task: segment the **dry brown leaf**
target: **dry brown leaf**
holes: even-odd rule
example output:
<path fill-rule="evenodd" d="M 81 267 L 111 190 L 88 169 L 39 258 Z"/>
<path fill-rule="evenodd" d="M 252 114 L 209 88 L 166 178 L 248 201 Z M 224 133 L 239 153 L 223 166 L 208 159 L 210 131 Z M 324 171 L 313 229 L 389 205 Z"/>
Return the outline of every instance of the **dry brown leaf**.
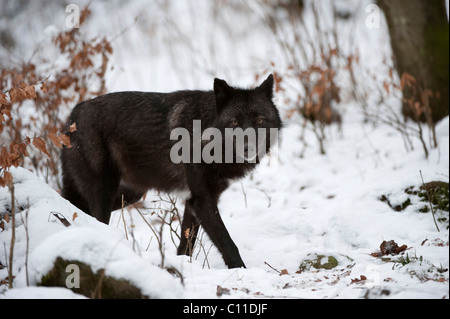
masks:
<path fill-rule="evenodd" d="M 8 104 L 4 104 L 0 105 L 0 113 L 6 115 L 10 118 L 11 118 L 11 116 L 12 104 L 10 103 L 6 103 Z"/>
<path fill-rule="evenodd" d="M 403 245 L 399 247 L 397 243 L 395 241 L 391 240 L 389 241 L 383 241 L 381 245 L 380 246 L 380 250 L 383 255 L 393 254 L 396 255 L 403 251 L 407 249 L 407 245 Z"/>
<path fill-rule="evenodd" d="M 12 187 L 13 182 L 13 178 L 12 174 L 8 171 L 5 171 L 4 173 L 3 180 L 5 185 L 9 187 Z"/>
<path fill-rule="evenodd" d="M 37 98 L 34 86 L 30 85 L 31 86 L 26 86 L 24 89 L 25 95 L 26 93 L 27 98 L 31 99 L 35 99 Z"/>
<path fill-rule="evenodd" d="M 21 81 L 16 85 L 22 89 L 26 89 L 24 88 L 28 87 L 28 84 L 24 83 L 26 82 Z"/>
<path fill-rule="evenodd" d="M 29 155 L 27 151 L 27 144 L 26 142 L 22 142 L 22 143 L 15 144 L 12 149 L 13 149 L 14 152 L 16 152 L 16 150 L 25 157 Z"/>
<path fill-rule="evenodd" d="M 62 132 L 59 136 L 60 139 L 64 145 L 68 148 L 72 148 L 72 145 L 71 145 L 69 136 L 68 136 L 63 133 Z"/>
<path fill-rule="evenodd" d="M 73 123 L 69 126 L 69 131 L 72 133 L 77 130 L 76 124 L 75 122 Z"/>
<path fill-rule="evenodd" d="M 2 93 L 0 93 L 0 104 L 6 104 L 8 103 L 7 99 L 7 95 Z"/>
<path fill-rule="evenodd" d="M 26 143 L 22 142 L 23 143 L 18 143 L 12 142 L 9 147 L 8 160 L 8 166 L 15 166 L 15 167 L 19 166 L 23 159 L 23 156 L 28 156 L 28 153 L 26 147 Z"/>
<path fill-rule="evenodd" d="M 367 279 L 367 277 L 363 275 L 360 275 L 360 278 L 351 279 L 351 284 L 356 283 L 364 283 Z"/>
<path fill-rule="evenodd" d="M 50 157 L 50 155 L 47 150 L 45 141 L 41 138 L 39 137 L 35 137 L 32 142 L 33 146 L 34 146 L 39 150 L 45 154 L 49 157 Z"/>
<path fill-rule="evenodd" d="M 376 257 L 380 257 L 391 254 L 393 255 L 397 255 L 409 248 L 405 245 L 399 246 L 398 245 L 394 240 L 389 240 L 391 241 L 383 241 L 380 246 L 380 251 L 374 252 L 370 254 L 371 256 Z"/>
<path fill-rule="evenodd" d="M 230 295 L 230 289 L 222 287 L 219 285 L 217 285 L 217 289 L 216 294 L 219 298 L 220 297 L 223 295 Z"/>
<path fill-rule="evenodd" d="M 47 93 L 48 89 L 48 88 L 45 82 L 42 82 L 40 89 L 43 93 Z"/>
<path fill-rule="evenodd" d="M 388 94 L 390 93 L 389 84 L 387 81 L 384 81 L 383 85 L 386 92 Z"/>
<path fill-rule="evenodd" d="M 48 133 L 47 136 L 52 142 L 54 145 L 61 149 L 63 148 L 62 145 L 61 141 L 56 134 L 52 133 Z"/>
<path fill-rule="evenodd" d="M 6 147 L 2 146 L 0 150 L 0 166 L 3 167 L 7 167 L 11 166 L 9 158 L 9 153 Z"/>
<path fill-rule="evenodd" d="M 288 269 L 282 269 L 280 272 L 280 276 L 285 275 L 289 275 L 288 271 L 286 270 Z"/>
<path fill-rule="evenodd" d="M 14 87 L 12 88 L 11 88 L 9 92 L 10 98 L 12 103 L 20 102 L 28 98 L 24 90 L 20 88 Z"/>

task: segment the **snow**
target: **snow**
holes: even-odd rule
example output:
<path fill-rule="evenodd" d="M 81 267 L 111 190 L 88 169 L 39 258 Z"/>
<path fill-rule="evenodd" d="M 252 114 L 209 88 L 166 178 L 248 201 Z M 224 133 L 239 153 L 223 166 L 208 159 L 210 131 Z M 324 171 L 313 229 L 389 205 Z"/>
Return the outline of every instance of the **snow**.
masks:
<path fill-rule="evenodd" d="M 11 169 L 15 182 L 15 198 L 18 203 L 30 205 L 29 209 L 17 215 L 17 230 L 14 248 L 14 264 L 13 273 L 17 273 L 15 280 L 15 287 L 24 289 L 24 296 L 27 296 L 26 289 L 27 285 L 34 286 L 41 282 L 42 277 L 51 270 L 57 257 L 69 260 L 76 260 L 90 265 L 94 273 L 105 268 L 105 275 L 128 280 L 140 288 L 143 294 L 157 298 L 180 298 L 183 294 L 180 282 L 165 271 L 147 261 L 145 257 L 136 254 L 133 250 L 132 243 L 126 240 L 122 233 L 115 228 L 106 226 L 80 211 L 31 173 L 21 168 Z M 1 234 L 2 242 L 9 247 L 11 235 L 9 222 Z M 51 214 L 56 211 L 62 215 L 73 225 L 67 228 Z M 9 193 L 3 188 L 0 203 L 8 205 Z M 30 290 L 32 296 L 38 293 L 42 295 L 43 291 Z M 2 265 L 6 265 L 7 261 L 1 258 Z M 73 220 L 75 211 L 78 216 Z M 28 262 L 24 269 L 26 257 Z M 50 292 L 49 298 L 53 297 Z M 170 290 L 165 288 L 171 286 Z"/>
<path fill-rule="evenodd" d="M 327 155 L 312 154 L 296 160 L 297 126 L 289 125 L 284 133 L 279 149 L 280 163 L 276 170 L 255 173 L 242 181 L 234 183 L 223 195 L 219 207 L 222 217 L 248 268 L 228 270 L 205 234 L 201 238 L 204 251 L 197 247 L 193 259 L 176 255 L 176 249 L 170 238 L 170 229 L 166 225 L 163 237 L 166 265 L 171 265 L 180 271 L 184 279 L 184 286 L 179 279 L 159 268 L 161 258 L 155 237 L 136 210 L 124 210 L 128 240 L 125 235 L 120 211 L 114 212 L 109 226 L 103 225 L 74 207 L 31 173 L 21 168 L 13 169 L 17 203 L 29 203 L 28 221 L 23 211 L 16 219 L 18 223 L 14 253 L 15 289 L 8 290 L 3 286 L 4 298 L 54 298 L 55 290 L 34 287 L 51 268 L 57 256 L 90 264 L 94 271 L 105 268 L 107 275 L 127 279 L 149 295 L 160 298 L 216 298 L 217 286 L 230 289 L 230 295 L 222 295 L 221 298 L 299 297 L 304 298 L 361 298 L 365 296 L 388 298 L 437 298 L 448 297 L 448 271 L 440 275 L 430 264 L 443 268 L 449 268 L 448 243 L 448 230 L 441 225 L 441 232 L 437 232 L 430 214 L 420 214 L 409 208 L 402 212 L 395 212 L 379 199 L 380 194 L 390 193 L 399 200 L 408 185 L 420 185 L 419 169 L 423 172 L 424 180 L 445 180 L 442 174 L 448 174 L 448 133 L 439 137 L 440 148 L 432 151 L 430 159 L 425 160 L 420 150 L 406 154 L 404 149 L 394 147 L 402 140 L 383 128 L 371 133 L 373 147 L 359 139 L 361 125 L 343 125 L 345 139 L 336 139 L 329 146 Z M 369 254 L 376 251 L 383 240 L 394 240 L 400 245 L 407 244 L 409 256 L 423 256 L 423 262 L 414 262 L 403 266 L 373 257 Z M 319 256 L 335 256 L 339 266 L 330 270 L 312 268 L 296 275 L 302 261 Z M 149 193 L 145 205 L 150 208 L 144 216 L 159 230 L 158 218 L 147 213 L 157 211 L 154 201 L 158 197 Z M 73 225 L 66 228 L 49 213 L 53 211 L 60 212 Z M 0 236 L 1 242 L 10 247 L 11 227 L 7 224 Z M 371 147 L 383 148 L 387 154 L 374 159 Z M 8 189 L 0 189 L 0 202 L 4 205 L 9 199 Z M 368 278 L 365 283 L 351 283 L 362 275 Z M 80 297 L 67 292 L 58 296 L 62 298 Z M 289 274 L 280 276 L 272 267 L 279 271 L 285 268 Z M 447 118 L 438 127 L 438 131 L 448 126 Z M 25 263 L 27 242 L 29 246 L 27 267 Z M 5 268 L 0 273 L 2 278 L 8 277 Z M 28 241 L 23 223 L 28 225 Z M 5 256 L 1 256 L 0 262 L 6 266 Z M 26 268 L 28 272 L 29 289 L 26 282 Z M 79 216 L 72 222 L 74 211 Z M 384 290 L 389 291 L 389 295 L 380 294 Z M 182 211 L 182 201 L 177 206 Z M 437 242 L 445 243 L 438 247 Z"/>
<path fill-rule="evenodd" d="M 389 125 L 365 123 L 359 106 L 352 102 L 343 102 L 345 112 L 341 129 L 334 125 L 326 128 L 325 155 L 320 155 L 316 136 L 306 129 L 307 149 L 301 139 L 300 117 L 284 118 L 285 124 L 278 147 L 278 161 L 264 161 L 256 172 L 233 184 L 221 197 L 219 209 L 227 229 L 239 249 L 247 269 L 227 269 L 219 253 L 205 233 L 200 233 L 201 247 L 197 245 L 192 258 L 176 255 L 176 239 L 168 224 L 163 227 L 162 236 L 165 267 L 175 267 L 182 275 L 183 281 L 161 268 L 162 260 L 157 238 L 143 218 L 159 233 L 164 209 L 172 209 L 165 194 L 148 193 L 143 208 L 113 211 L 109 225 L 101 224 L 65 200 L 53 189 L 32 173 L 22 168 L 13 169 L 16 202 L 29 208 L 17 214 L 13 270 L 15 277 L 13 290 L 0 284 L 0 298 L 85 298 L 65 288 L 36 287 L 58 257 L 88 263 L 94 271 L 104 268 L 106 275 L 129 280 L 145 294 L 159 298 L 449 298 L 449 231 L 442 222 L 437 231 L 430 213 L 417 213 L 418 202 L 397 213 L 378 198 L 388 194 L 392 203 L 401 203 L 407 198 L 404 189 L 422 184 L 420 171 L 425 181 L 449 181 L 449 117 L 442 120 L 436 127 L 438 148 L 431 149 L 427 160 L 418 139 L 413 138 L 414 149 L 406 151 L 401 135 Z M 192 12 L 183 0 L 172 4 L 162 16 L 156 7 L 149 10 L 147 2 L 135 1 L 126 4 L 119 3 L 104 16 L 105 6 L 97 2 L 91 4 L 93 14 L 87 30 L 91 35 L 102 34 L 112 38 L 129 25 L 129 30 L 114 40 L 113 69 L 108 74 L 107 83 L 110 91 L 127 90 L 168 91 L 186 88 L 209 89 L 214 76 L 223 77 L 236 85 L 250 86 L 255 72 L 265 68 L 277 52 L 254 17 L 244 21 L 241 16 L 233 17 L 225 7 L 221 18 L 210 16 L 209 2 L 199 1 L 198 11 Z M 361 63 L 381 77 L 386 67 L 381 61 L 389 51 L 386 30 L 367 31 L 362 28 L 352 31 L 361 48 Z M 406 245 L 408 257 L 418 257 L 404 266 L 399 261 L 400 256 L 385 256 L 389 261 L 369 255 L 379 250 L 382 240 L 393 240 L 400 245 Z M 332 255 L 339 263 L 334 269 L 310 269 L 297 273 L 301 263 L 322 256 L 322 264 Z M 54 34 L 63 28 L 63 18 L 35 20 L 32 25 L 48 34 Z M 11 239 L 11 223 L 5 223 L 4 230 L 0 232 L 0 246 L 7 248 L 0 255 L 0 265 L 7 266 Z M 10 195 L 8 188 L 0 188 L 0 214 L 9 207 Z M 240 41 L 222 29 L 225 23 L 233 22 Z M 50 212 L 58 212 L 72 224 L 66 227 Z M 176 41 L 169 24 L 179 22 Z M 7 267 L 0 267 L 0 280 L 7 279 Z M 177 210 L 183 211 L 183 196 L 176 200 Z M 203 28 L 193 22 L 202 20 L 210 28 Z M 275 101 L 283 102 L 283 92 L 276 94 Z M 229 289 L 218 296 L 217 286 Z M 176 220 L 171 227 L 177 231 L 180 224 Z M 196 38 L 186 39 L 182 35 L 196 34 Z M 279 102 L 282 115 L 288 108 Z M 110 20 L 123 22 L 111 25 Z M 362 275 L 368 279 L 359 282 Z M 133 24 L 136 15 L 140 18 Z"/>
<path fill-rule="evenodd" d="M 70 290 L 71 289 L 52 287 L 28 287 L 24 288 L 17 288 L 6 291 L 2 297 L 9 299 L 87 299 L 83 296 L 75 293 Z"/>

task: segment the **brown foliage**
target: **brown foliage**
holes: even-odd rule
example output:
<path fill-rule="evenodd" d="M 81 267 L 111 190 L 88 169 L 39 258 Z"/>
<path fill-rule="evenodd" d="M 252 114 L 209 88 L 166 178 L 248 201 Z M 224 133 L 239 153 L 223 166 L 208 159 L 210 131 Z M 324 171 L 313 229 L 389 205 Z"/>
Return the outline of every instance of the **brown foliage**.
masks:
<path fill-rule="evenodd" d="M 59 33 L 52 41 L 62 56 L 68 56 L 66 66 L 59 69 L 49 68 L 43 68 L 44 60 L 26 62 L 21 65 L 2 69 L 0 74 L 0 185 L 4 187 L 9 175 L 8 169 L 12 166 L 22 166 L 33 169 L 37 173 L 45 176 L 55 186 L 59 185 L 58 177 L 59 169 L 58 162 L 60 149 L 64 147 L 72 147 L 69 136 L 64 133 L 76 131 L 76 123 L 66 126 L 66 118 L 70 110 L 75 104 L 92 97 L 106 93 L 105 76 L 112 48 L 108 40 L 103 38 L 84 39 L 78 28 Z M 90 12 L 87 7 L 81 11 L 80 24 L 86 20 Z M 35 150 L 26 148 L 32 144 Z M 28 111 L 33 108 L 33 112 Z"/>
<path fill-rule="evenodd" d="M 47 150 L 46 146 L 46 142 L 41 138 L 40 137 L 36 137 L 35 139 L 34 137 L 32 144 L 39 150 L 45 154 L 50 157 L 50 155 Z"/>
<path fill-rule="evenodd" d="M 380 246 L 380 251 L 378 252 L 371 253 L 370 255 L 374 257 L 379 257 L 389 255 L 397 255 L 409 248 L 405 245 L 399 246 L 398 245 L 394 240 L 389 240 L 391 241 L 383 241 Z"/>
<path fill-rule="evenodd" d="M 321 23 L 323 19 L 322 14 L 323 7 L 313 1 L 310 6 L 315 30 L 310 29 L 303 18 L 302 7 L 297 5 L 288 7 L 282 6 L 275 11 L 267 11 L 265 18 L 269 27 L 275 35 L 279 45 L 283 50 L 287 64 L 275 62 L 272 63 L 270 72 L 274 74 L 276 92 L 286 91 L 284 103 L 290 107 L 286 115 L 289 119 L 299 113 L 303 118 L 303 132 L 306 127 L 311 128 L 318 140 L 321 154 L 325 153 L 324 143 L 325 139 L 325 127 L 333 123 L 341 124 L 341 116 L 337 109 L 338 105 L 341 101 L 342 84 L 338 82 L 337 75 L 343 73 L 351 73 L 352 69 L 351 64 L 356 61 L 358 57 L 344 53 L 339 46 L 336 18 L 338 14 L 333 6 L 332 19 L 325 24 Z M 282 19 L 276 11 L 285 11 Z M 302 132 L 301 140 L 305 139 Z M 278 68 L 278 72 L 273 71 Z M 263 71 L 267 73 L 269 69 Z M 305 140 L 305 148 L 307 144 Z"/>

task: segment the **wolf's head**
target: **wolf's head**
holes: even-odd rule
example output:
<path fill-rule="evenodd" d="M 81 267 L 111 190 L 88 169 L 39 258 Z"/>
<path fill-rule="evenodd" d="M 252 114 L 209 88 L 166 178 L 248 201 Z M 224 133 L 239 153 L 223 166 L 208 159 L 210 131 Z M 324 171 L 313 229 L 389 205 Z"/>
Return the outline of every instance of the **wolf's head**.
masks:
<path fill-rule="evenodd" d="M 214 81 L 214 90 L 217 112 L 217 116 L 216 127 L 224 133 L 225 146 L 232 140 L 237 162 L 246 162 L 255 163 L 265 154 L 269 151 L 271 145 L 276 142 L 271 134 L 282 127 L 280 116 L 278 111 L 272 100 L 273 96 L 273 88 L 274 80 L 273 75 L 269 75 L 267 79 L 258 87 L 254 89 L 244 89 L 234 88 L 228 85 L 225 81 L 216 78 Z M 226 153 L 225 157 L 231 154 Z"/>

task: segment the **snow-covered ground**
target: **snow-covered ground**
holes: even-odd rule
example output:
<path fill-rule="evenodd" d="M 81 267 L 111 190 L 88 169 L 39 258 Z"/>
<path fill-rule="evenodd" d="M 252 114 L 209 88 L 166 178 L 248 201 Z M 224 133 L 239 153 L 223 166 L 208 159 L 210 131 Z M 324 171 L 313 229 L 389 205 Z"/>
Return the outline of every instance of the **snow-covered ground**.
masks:
<path fill-rule="evenodd" d="M 160 298 L 449 298 L 449 231 L 446 223 L 439 223 L 440 233 L 436 228 L 431 214 L 417 212 L 423 204 L 412 198 L 412 205 L 397 213 L 379 198 L 385 194 L 393 204 L 402 204 L 407 198 L 405 188 L 422 185 L 421 172 L 425 181 L 449 181 L 449 118 L 442 120 L 437 127 L 438 148 L 431 150 L 427 160 L 418 139 L 413 138 L 414 150 L 405 150 L 403 137 L 389 125 L 365 123 L 359 105 L 344 101 L 342 131 L 336 126 L 326 128 L 325 156 L 319 154 L 316 136 L 308 129 L 304 134 L 309 147 L 304 150 L 300 117 L 284 118 L 285 123 L 277 153 L 278 161 L 264 161 L 255 173 L 233 184 L 221 197 L 219 208 L 228 231 L 238 247 L 247 269 L 227 269 L 216 249 L 204 233 L 192 257 L 176 256 L 176 239 L 169 225 L 163 226 L 162 237 L 165 267 L 174 266 L 182 275 L 183 281 L 160 268 L 162 259 L 157 239 L 163 210 L 172 208 L 166 195 L 149 192 L 140 211 L 144 217 L 135 209 L 113 212 L 109 227 L 81 212 L 33 174 L 24 169 L 13 169 L 16 203 L 30 208 L 17 215 L 13 265 L 14 289 L 8 289 L 5 283 L 11 236 L 11 223 L 5 223 L 0 233 L 0 281 L 0 298 L 82 298 L 65 288 L 47 288 L 35 286 L 52 267 L 56 258 L 74 259 L 89 264 L 94 270 L 105 269 L 105 275 L 129 280 L 145 294 Z M 161 15 L 141 1 L 107 7 L 93 0 L 88 32 L 116 36 L 127 26 L 131 26 L 113 41 L 112 71 L 108 73 L 108 88 L 112 91 L 127 90 L 167 91 L 185 88 L 209 89 L 214 76 L 226 78 L 230 83 L 247 86 L 253 84 L 253 76 L 279 57 L 274 55 L 278 50 L 259 27 L 257 18 L 234 17 L 225 9 L 217 16 L 205 14 L 210 2 L 200 1 L 195 12 L 183 0 L 167 9 L 167 16 Z M 356 38 L 361 40 L 361 59 L 367 61 L 367 67 L 377 70 L 386 67 L 380 64 L 389 48 L 386 29 L 370 31 L 360 28 L 353 31 Z M 408 249 L 401 254 L 375 258 L 370 254 L 380 250 L 380 243 L 392 240 Z M 33 19 L 31 35 L 38 30 L 63 29 L 65 14 L 61 5 L 63 17 L 55 20 Z M 10 194 L 7 188 L 0 188 L 0 214 L 9 208 Z M 331 255 L 338 264 L 331 269 L 318 269 L 310 265 L 321 257 L 323 266 Z M 60 212 L 72 225 L 66 228 L 51 212 Z M 175 22 L 179 39 L 173 39 L 168 26 Z M 222 29 L 224 23 L 232 23 L 235 34 L 229 34 Z M 177 198 L 176 209 L 183 211 L 183 198 Z M 283 91 L 276 95 L 276 101 L 283 102 Z M 287 106 L 280 103 L 281 112 L 284 116 Z M 179 221 L 173 221 L 172 228 L 177 229 Z M 402 262 L 408 254 L 409 263 Z M 133 24 L 135 15 L 140 18 Z M 152 232 L 147 221 L 157 233 Z"/>
<path fill-rule="evenodd" d="M 280 163 L 277 168 L 264 169 L 235 184 L 223 194 L 219 207 L 225 223 L 248 268 L 228 270 L 205 234 L 202 238 L 202 248 L 198 247 L 192 259 L 176 256 L 176 249 L 171 240 L 170 227 L 166 225 L 163 230 L 165 265 L 177 268 L 183 274 L 184 284 L 159 268 L 161 257 L 155 235 L 135 210 L 124 210 L 123 216 L 128 230 L 125 236 L 121 210 L 114 213 L 109 226 L 105 226 L 68 203 L 31 173 L 23 169 L 12 170 L 16 182 L 15 191 L 18 203 L 30 203 L 27 218 L 25 212 L 17 216 L 16 242 L 14 252 L 15 289 L 8 290 L 2 285 L 3 297 L 54 297 L 54 289 L 42 288 L 39 294 L 34 286 L 52 267 L 57 256 L 89 263 L 96 270 L 105 268 L 106 274 L 129 280 L 151 296 L 165 298 L 217 298 L 217 285 L 228 290 L 221 298 L 301 297 L 306 298 L 359 298 L 363 297 L 408 298 L 448 298 L 448 271 L 439 272 L 449 267 L 448 230 L 440 223 L 441 232 L 437 232 L 431 214 L 417 213 L 417 202 L 401 212 L 396 212 L 378 198 L 384 194 L 391 194 L 391 201 L 404 202 L 404 189 L 412 185 L 421 185 L 420 169 L 426 180 L 445 180 L 448 173 L 448 119 L 438 126 L 440 149 L 432 152 L 429 160 L 425 160 L 421 151 L 407 153 L 396 145 L 402 141 L 399 136 L 383 129 L 367 132 L 362 124 L 344 125 L 344 137 L 332 141 L 326 156 L 311 154 L 302 159 L 298 159 L 298 128 L 292 124 L 286 128 L 279 150 Z M 398 262 L 400 255 L 391 257 L 391 262 L 369 255 L 378 250 L 383 240 L 392 240 L 409 248 L 405 251 L 411 257 L 420 257 L 405 266 Z M 140 210 L 159 232 L 159 207 L 171 208 L 150 192 L 144 204 L 153 208 Z M 311 268 L 296 274 L 302 262 L 314 259 L 319 255 L 332 256 L 338 261 L 338 266 L 329 270 Z M 0 241 L 9 247 L 11 235 L 10 224 L 6 224 L 5 230 L 0 233 Z M 61 213 L 73 226 L 66 228 L 52 214 L 52 210 Z M 4 206 L 9 198 L 8 189 L 0 189 L 0 201 Z M 6 268 L 0 271 L 2 279 L 7 276 Z M 62 297 L 78 297 L 66 292 Z M 1 264 L 6 265 L 5 256 L 1 256 Z M 365 275 L 366 281 L 356 281 Z M 30 288 L 27 288 L 27 271 Z M 280 275 L 276 270 L 288 273 Z M 182 202 L 177 207 L 182 211 Z M 78 216 L 72 221 L 75 211 Z"/>

